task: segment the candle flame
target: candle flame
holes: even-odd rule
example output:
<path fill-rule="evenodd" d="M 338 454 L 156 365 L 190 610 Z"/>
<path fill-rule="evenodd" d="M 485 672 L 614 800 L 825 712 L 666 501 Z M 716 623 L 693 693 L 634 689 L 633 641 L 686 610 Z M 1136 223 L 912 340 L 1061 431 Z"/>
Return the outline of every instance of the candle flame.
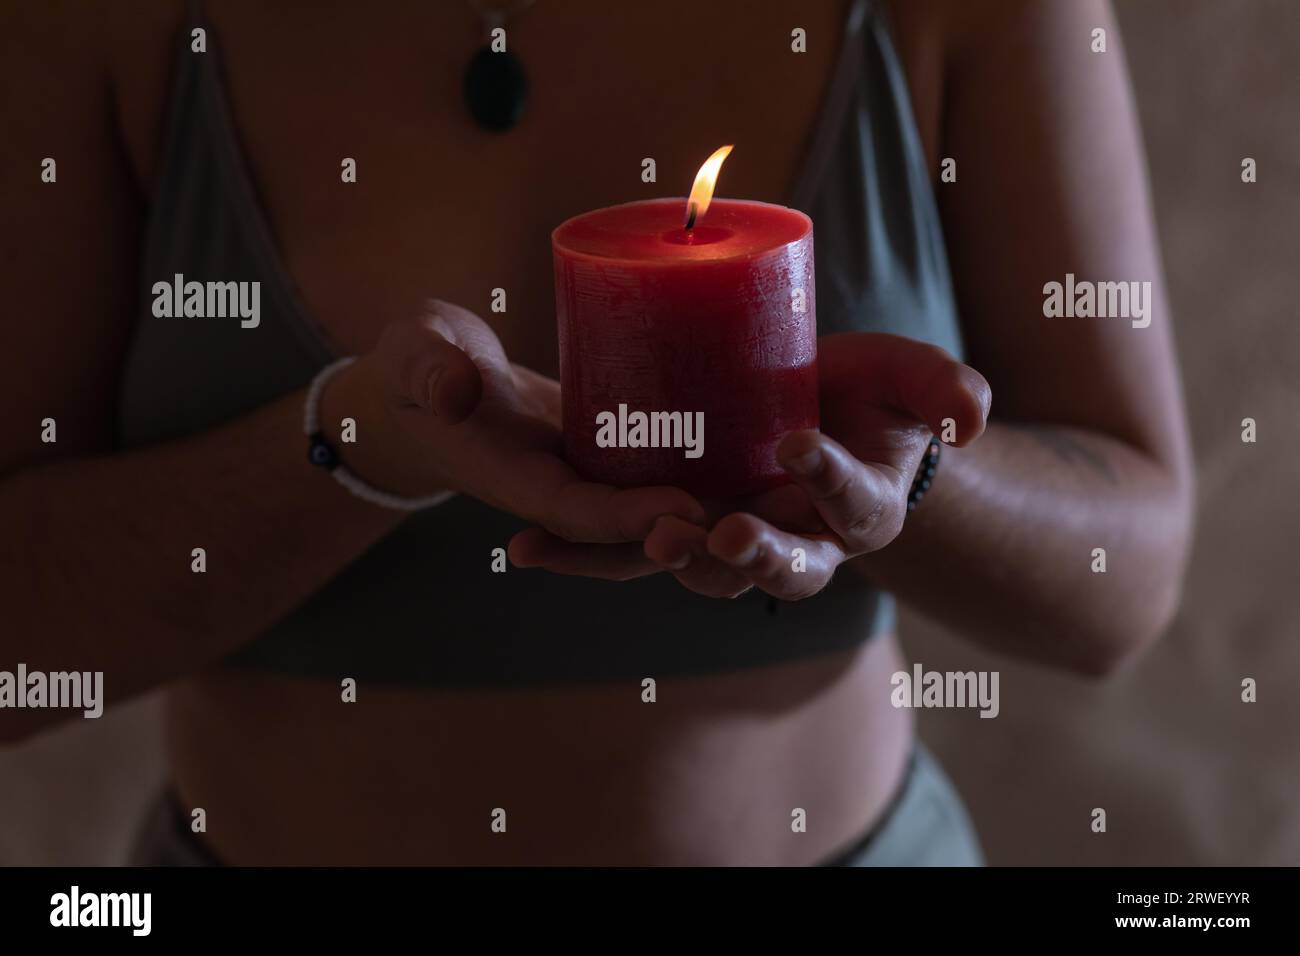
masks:
<path fill-rule="evenodd" d="M 701 167 L 695 179 L 688 201 L 686 229 L 692 229 L 697 219 L 703 216 L 710 205 L 722 163 L 733 149 L 733 145 L 726 145 L 714 151 Z"/>

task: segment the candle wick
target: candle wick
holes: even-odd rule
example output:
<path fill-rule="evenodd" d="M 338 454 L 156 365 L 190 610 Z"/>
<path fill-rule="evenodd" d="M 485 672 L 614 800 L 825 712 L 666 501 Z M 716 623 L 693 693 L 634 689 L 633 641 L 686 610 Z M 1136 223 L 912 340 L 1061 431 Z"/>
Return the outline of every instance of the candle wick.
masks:
<path fill-rule="evenodd" d="M 688 215 L 685 227 L 687 231 L 693 229 L 697 215 L 697 205 L 693 202 L 688 202 Z"/>

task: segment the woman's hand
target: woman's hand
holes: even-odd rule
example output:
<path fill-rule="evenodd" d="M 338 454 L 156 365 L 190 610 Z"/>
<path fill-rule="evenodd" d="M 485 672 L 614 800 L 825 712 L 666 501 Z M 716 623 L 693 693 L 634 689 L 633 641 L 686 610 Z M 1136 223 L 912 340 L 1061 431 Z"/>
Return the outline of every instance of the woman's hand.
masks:
<path fill-rule="evenodd" d="M 667 569 L 688 589 L 708 596 L 733 597 L 755 586 L 776 597 L 793 601 L 820 592 L 841 562 L 888 545 L 902 528 L 909 488 L 931 435 L 950 432 L 953 445 L 967 445 L 983 432 L 992 396 L 984 378 L 937 347 L 896 336 L 870 333 L 845 333 L 818 340 L 822 430 L 791 433 L 779 445 L 776 457 L 793 482 L 748 501 L 730 504 L 710 530 L 670 516 L 659 519 L 645 542 L 643 558 L 628 558 L 605 549 L 567 544 L 536 528 L 521 533 L 511 543 L 512 562 L 565 572 L 621 579 Z"/>
<path fill-rule="evenodd" d="M 321 419 L 335 440 L 343 417 L 356 419 L 357 442 L 336 445 L 349 467 L 377 488 L 403 495 L 420 496 L 451 488 L 538 524 L 561 541 L 609 543 L 614 554 L 630 551 L 641 554 L 641 543 L 664 514 L 701 522 L 705 517 L 702 506 L 683 490 L 668 488 L 617 489 L 583 480 L 562 460 L 558 382 L 509 362 L 500 343 L 486 323 L 464 308 L 432 299 L 423 318 L 387 327 L 374 351 L 339 373 L 327 387 L 321 403 Z"/>
<path fill-rule="evenodd" d="M 794 483 L 753 499 L 748 509 L 727 514 L 708 531 L 671 517 L 660 518 L 646 543 L 644 552 L 690 589 L 711 596 L 734 596 L 755 587 L 781 599 L 798 600 L 824 589 L 839 564 L 888 545 L 903 527 L 908 492 L 932 434 L 944 434 L 945 420 L 951 419 L 952 445 L 966 445 L 981 435 L 992 395 L 984 378 L 937 347 L 886 334 L 844 333 L 819 340 L 819 366 L 822 430 L 788 434 L 778 447 L 777 458 Z"/>

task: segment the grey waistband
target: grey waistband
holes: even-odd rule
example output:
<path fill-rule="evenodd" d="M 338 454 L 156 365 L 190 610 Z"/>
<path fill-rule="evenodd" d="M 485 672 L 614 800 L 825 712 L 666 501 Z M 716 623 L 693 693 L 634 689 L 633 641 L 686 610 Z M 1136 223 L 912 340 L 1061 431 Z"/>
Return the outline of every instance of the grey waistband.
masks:
<path fill-rule="evenodd" d="M 918 742 L 894 797 L 875 825 L 860 839 L 825 862 L 824 866 L 849 867 L 901 866 L 982 866 L 983 858 L 978 839 L 957 792 L 931 753 Z M 140 825 L 127 862 L 133 866 L 221 866 L 222 862 L 191 828 L 189 816 L 170 788 L 156 796 Z"/>
<path fill-rule="evenodd" d="M 834 859 L 830 865 L 857 867 L 902 867 L 925 866 L 957 867 L 982 866 L 984 862 L 977 835 L 956 789 L 930 751 L 918 742 L 905 781 L 890 808 L 864 840 Z"/>

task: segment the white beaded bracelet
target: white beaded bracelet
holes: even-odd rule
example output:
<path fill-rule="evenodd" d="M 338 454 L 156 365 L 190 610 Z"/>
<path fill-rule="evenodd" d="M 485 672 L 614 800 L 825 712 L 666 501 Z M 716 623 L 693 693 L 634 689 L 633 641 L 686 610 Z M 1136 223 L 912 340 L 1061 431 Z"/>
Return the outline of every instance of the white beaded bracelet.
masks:
<path fill-rule="evenodd" d="M 456 493 L 448 489 L 423 498 L 407 498 L 377 489 L 367 483 L 342 463 L 337 452 L 325 437 L 320 427 L 319 414 L 319 401 L 325 385 L 335 374 L 356 361 L 355 357 L 344 357 L 323 368 L 311 382 L 304 405 L 304 431 L 309 439 L 309 459 L 312 464 L 326 468 L 339 483 L 355 496 L 370 503 L 389 509 L 404 511 L 417 511 L 440 505 Z"/>

